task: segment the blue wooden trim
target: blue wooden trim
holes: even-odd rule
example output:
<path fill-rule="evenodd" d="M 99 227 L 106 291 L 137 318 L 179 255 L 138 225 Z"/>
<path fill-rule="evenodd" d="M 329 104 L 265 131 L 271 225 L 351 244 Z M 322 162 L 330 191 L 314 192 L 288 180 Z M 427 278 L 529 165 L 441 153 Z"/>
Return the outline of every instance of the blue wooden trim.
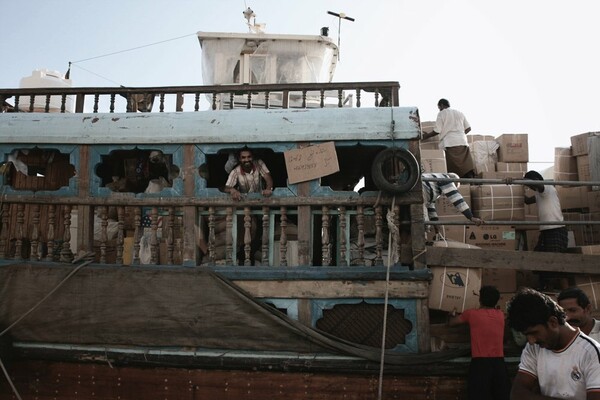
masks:
<path fill-rule="evenodd" d="M 279 309 L 285 309 L 288 317 L 295 320 L 299 320 L 299 308 L 297 299 L 291 299 L 269 298 L 264 298 L 260 300 L 266 303 L 270 303 Z"/>
<path fill-rule="evenodd" d="M 405 343 L 398 345 L 391 350 L 396 352 L 409 353 L 418 353 L 418 328 L 416 315 L 417 303 L 416 299 L 388 299 L 388 306 L 394 307 L 395 309 L 404 310 L 404 318 L 412 323 L 412 329 L 405 337 Z M 354 299 L 314 299 L 310 301 L 311 305 L 311 318 L 312 316 L 311 326 L 316 327 L 317 321 L 323 317 L 323 310 L 330 309 L 339 304 L 357 304 L 363 302 L 370 304 L 384 304 L 384 299 L 374 298 L 356 298 Z"/>

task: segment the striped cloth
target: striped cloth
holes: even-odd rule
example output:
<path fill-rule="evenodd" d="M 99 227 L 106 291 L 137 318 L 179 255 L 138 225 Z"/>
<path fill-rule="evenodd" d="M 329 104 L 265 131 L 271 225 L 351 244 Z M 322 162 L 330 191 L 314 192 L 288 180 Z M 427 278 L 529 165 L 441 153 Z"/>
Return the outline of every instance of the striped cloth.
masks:
<path fill-rule="evenodd" d="M 425 216 L 429 220 L 433 221 L 438 219 L 435 203 L 438 198 L 443 195 L 447 197 L 450 202 L 468 219 L 472 219 L 473 215 L 468 205 L 463 198 L 454 182 L 450 181 L 426 182 L 422 181 L 424 204 L 427 212 Z M 423 173 L 421 178 L 457 178 L 447 173 Z"/>

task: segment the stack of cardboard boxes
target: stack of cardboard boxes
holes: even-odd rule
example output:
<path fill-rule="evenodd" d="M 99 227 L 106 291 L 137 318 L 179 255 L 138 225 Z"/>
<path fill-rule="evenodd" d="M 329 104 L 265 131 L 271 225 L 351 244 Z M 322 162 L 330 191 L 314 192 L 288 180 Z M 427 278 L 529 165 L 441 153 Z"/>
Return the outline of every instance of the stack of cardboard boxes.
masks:
<path fill-rule="evenodd" d="M 459 190 L 476 216 L 488 221 L 515 221 L 515 226 L 497 225 L 448 225 L 439 228 L 446 239 L 481 247 L 510 250 L 523 249 L 532 250 L 538 238 L 539 227 L 535 225 L 519 225 L 518 221 L 538 221 L 536 205 L 524 205 L 524 193 L 531 197 L 534 193 L 522 185 L 470 185 L 462 184 Z M 455 308 L 459 311 L 477 304 L 477 298 L 461 299 L 460 294 L 463 290 L 468 298 L 478 291 L 481 285 L 494 285 L 501 291 L 501 300 L 510 298 L 518 286 L 527 284 L 530 274 L 517 272 L 513 270 L 485 270 L 468 271 L 459 268 L 449 271 L 443 267 L 433 267 L 434 279 L 430 293 L 430 307 L 450 311 Z M 478 177 L 484 179 L 522 178 L 529 162 L 527 134 L 503 134 L 496 138 L 488 135 L 468 135 L 469 145 L 474 158 Z M 593 133 L 571 137 L 572 147 L 565 149 L 557 148 L 555 152 L 555 180 L 592 180 L 600 167 L 600 134 Z M 590 186 L 558 187 L 565 220 L 585 220 L 600 221 L 600 191 Z M 569 227 L 573 232 L 575 251 L 600 255 L 600 225 L 595 225 Z M 439 142 L 436 137 L 423 141 L 421 156 L 427 172 L 446 172 L 443 150 L 437 149 Z M 443 196 L 438 200 L 437 209 L 441 221 L 466 221 L 464 216 Z M 423 131 L 431 131 L 433 123 L 427 122 Z M 595 281 L 600 294 L 600 274 Z M 453 285 L 453 281 L 459 282 L 459 286 Z"/>

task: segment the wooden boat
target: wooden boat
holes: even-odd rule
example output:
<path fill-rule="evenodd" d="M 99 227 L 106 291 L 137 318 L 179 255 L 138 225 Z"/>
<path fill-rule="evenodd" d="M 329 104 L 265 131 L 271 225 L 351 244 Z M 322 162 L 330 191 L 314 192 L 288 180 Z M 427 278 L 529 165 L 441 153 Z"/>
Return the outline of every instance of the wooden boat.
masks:
<path fill-rule="evenodd" d="M 466 370 L 469 362 L 467 330 L 445 328 L 446 312 L 428 309 L 432 265 L 541 271 L 592 273 L 598 268 L 597 256 L 443 248 L 426 245 L 419 169 L 421 128 L 417 107 L 399 107 L 397 82 L 324 83 L 318 74 L 280 83 L 289 62 L 307 74 L 319 65 L 327 76 L 334 72 L 337 47 L 325 36 L 198 33 L 214 71 L 227 72 L 207 86 L 123 88 L 52 88 L 0 89 L 0 101 L 8 112 L 0 114 L 0 147 L 6 158 L 24 163 L 26 174 L 10 161 L 3 166 L 0 243 L 0 319 L 3 365 L 8 373 L 0 385 L 2 397 L 27 399 L 66 398 L 132 399 L 137 398 L 294 398 L 363 399 L 376 398 L 447 399 L 464 398 Z M 222 192 L 229 154 L 246 145 L 271 168 L 275 188 L 271 198 L 251 193 L 238 203 Z M 520 349 L 507 336 L 507 359 L 513 371 Z M 361 194 L 351 189 L 362 178 L 365 183 Z M 434 351 L 441 339 L 449 345 L 444 350 Z M 66 112 L 69 98 L 75 104 L 73 113 Z M 331 173 L 332 156 L 340 171 Z"/>

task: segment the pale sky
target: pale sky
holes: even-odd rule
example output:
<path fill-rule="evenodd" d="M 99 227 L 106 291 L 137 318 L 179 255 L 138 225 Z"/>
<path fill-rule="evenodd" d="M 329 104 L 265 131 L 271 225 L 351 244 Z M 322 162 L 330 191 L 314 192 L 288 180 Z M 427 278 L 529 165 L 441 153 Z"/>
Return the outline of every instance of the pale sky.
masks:
<path fill-rule="evenodd" d="M 600 1 L 514 0 L 492 1 L 480 0 L 190 0 L 103 0 L 99 1 L 61 0 L 4 1 L 0 10 L 0 24 L 3 30 L 0 52 L 2 59 L 0 88 L 17 88 L 21 79 L 40 67 L 65 73 L 69 61 L 75 62 L 71 75 L 74 86 L 158 86 L 201 85 L 201 49 L 195 35 L 197 31 L 220 32 L 247 32 L 242 12 L 249 6 L 256 12 L 256 22 L 266 23 L 266 33 L 319 34 L 321 26 L 328 26 L 333 40 L 338 43 L 338 20 L 326 11 L 343 12 L 357 21 L 341 21 L 341 59 L 333 81 L 398 81 L 400 85 L 400 106 L 418 106 L 422 122 L 435 119 L 438 99 L 443 97 L 466 115 L 473 128 L 472 133 L 498 136 L 504 133 L 529 133 L 530 169 L 541 169 L 554 161 L 554 147 L 569 147 L 571 135 L 600 130 L 598 111 L 600 87 L 596 47 L 600 34 L 597 27 L 600 14 Z"/>

